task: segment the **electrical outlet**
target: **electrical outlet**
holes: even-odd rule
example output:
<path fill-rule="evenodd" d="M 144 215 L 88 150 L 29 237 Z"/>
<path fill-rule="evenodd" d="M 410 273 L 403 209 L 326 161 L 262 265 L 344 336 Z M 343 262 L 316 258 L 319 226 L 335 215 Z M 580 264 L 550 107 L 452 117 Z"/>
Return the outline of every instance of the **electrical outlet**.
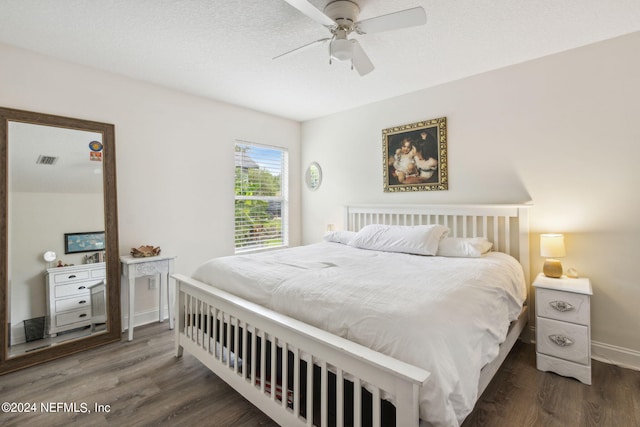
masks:
<path fill-rule="evenodd" d="M 148 279 L 148 286 L 149 290 L 152 290 L 157 289 L 157 285 L 156 278 L 154 277 L 152 277 Z"/>

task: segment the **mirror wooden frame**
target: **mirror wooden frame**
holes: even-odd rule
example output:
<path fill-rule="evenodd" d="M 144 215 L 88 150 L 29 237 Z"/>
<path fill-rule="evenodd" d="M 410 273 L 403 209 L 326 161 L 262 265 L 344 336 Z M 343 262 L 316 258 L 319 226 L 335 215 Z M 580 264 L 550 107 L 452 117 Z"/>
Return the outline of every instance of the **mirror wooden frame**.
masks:
<path fill-rule="evenodd" d="M 120 272 L 117 213 L 116 162 L 114 125 L 98 122 L 0 107 L 0 163 L 3 167 L 0 176 L 0 346 L 0 375 L 41 363 L 121 339 Z M 9 358 L 8 277 L 8 124 L 11 121 L 103 133 L 103 173 L 107 271 L 107 332 L 70 341 Z"/>

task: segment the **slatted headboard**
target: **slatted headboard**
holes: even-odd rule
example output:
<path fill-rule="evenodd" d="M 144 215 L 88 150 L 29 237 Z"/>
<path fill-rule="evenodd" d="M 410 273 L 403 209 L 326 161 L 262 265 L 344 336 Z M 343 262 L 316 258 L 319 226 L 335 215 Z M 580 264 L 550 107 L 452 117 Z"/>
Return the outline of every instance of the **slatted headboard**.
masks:
<path fill-rule="evenodd" d="M 519 260 L 524 270 L 525 278 L 529 278 L 529 205 L 521 205 L 368 205 L 346 206 L 345 211 L 345 225 L 348 230 L 357 231 L 366 225 L 373 224 L 402 225 L 418 225 L 441 224 L 450 228 L 450 237 L 484 237 L 493 243 L 493 250 L 509 254 Z"/>

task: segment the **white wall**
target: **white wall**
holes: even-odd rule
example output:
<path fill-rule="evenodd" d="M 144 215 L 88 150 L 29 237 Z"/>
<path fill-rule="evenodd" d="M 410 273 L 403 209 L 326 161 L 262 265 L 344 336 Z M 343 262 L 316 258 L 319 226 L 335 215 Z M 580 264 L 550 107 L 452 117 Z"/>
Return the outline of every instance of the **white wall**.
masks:
<path fill-rule="evenodd" d="M 116 146 L 120 253 L 127 254 L 132 247 L 148 244 L 161 246 L 163 253 L 177 255 L 175 271 L 188 274 L 201 262 L 212 257 L 232 254 L 234 246 L 234 140 L 239 139 L 288 148 L 290 164 L 290 244 L 300 244 L 300 123 L 197 97 L 108 73 L 56 60 L 23 50 L 0 44 L 0 106 L 111 123 L 115 124 L 115 142 Z M 137 288 L 136 311 L 141 312 L 157 309 L 157 292 L 139 284 Z"/>
<path fill-rule="evenodd" d="M 302 165 L 318 160 L 323 170 L 323 184 L 317 192 L 303 191 L 303 243 L 320 240 L 327 223 L 342 225 L 342 206 L 346 204 L 384 203 L 517 203 L 532 200 L 532 275 L 539 274 L 543 260 L 539 256 L 538 235 L 543 232 L 565 232 L 568 256 L 562 260 L 565 267 L 574 267 L 584 276 L 591 278 L 594 289 L 592 311 L 594 354 L 602 359 L 613 358 L 620 363 L 640 367 L 640 312 L 637 308 L 640 292 L 637 270 L 637 243 L 640 239 L 640 198 L 637 186 L 640 181 L 640 128 L 637 123 L 640 112 L 640 32 L 630 35 L 487 73 L 304 123 L 302 129 Z M 382 129 L 444 116 L 448 119 L 449 191 L 407 194 L 382 193 Z"/>

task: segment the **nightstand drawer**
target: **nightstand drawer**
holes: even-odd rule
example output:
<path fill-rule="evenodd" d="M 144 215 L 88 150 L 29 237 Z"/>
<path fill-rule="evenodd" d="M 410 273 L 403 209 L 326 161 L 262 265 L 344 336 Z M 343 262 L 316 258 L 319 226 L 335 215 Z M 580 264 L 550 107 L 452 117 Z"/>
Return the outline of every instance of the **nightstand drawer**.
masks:
<path fill-rule="evenodd" d="M 589 334 L 588 327 L 580 325 L 569 323 L 538 317 L 537 320 L 536 330 L 537 352 L 542 353 L 586 365 L 590 363 Z"/>
<path fill-rule="evenodd" d="M 590 314 L 589 295 L 573 293 L 555 290 L 538 288 L 536 291 L 536 312 L 538 316 L 585 325 L 589 325 Z"/>

